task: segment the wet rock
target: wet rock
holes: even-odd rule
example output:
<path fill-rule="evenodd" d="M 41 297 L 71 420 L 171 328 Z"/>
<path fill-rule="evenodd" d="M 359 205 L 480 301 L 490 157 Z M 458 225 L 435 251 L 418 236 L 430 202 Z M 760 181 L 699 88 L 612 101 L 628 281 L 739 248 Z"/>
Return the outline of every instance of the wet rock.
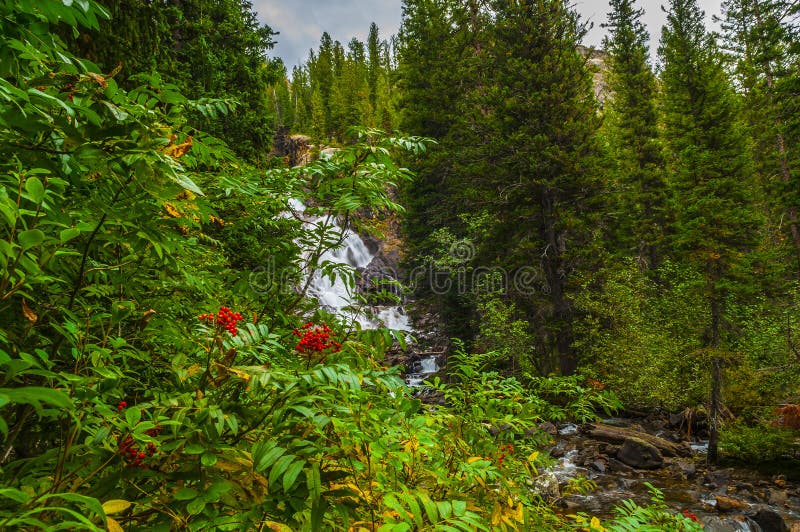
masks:
<path fill-rule="evenodd" d="M 739 521 L 732 518 L 714 516 L 710 516 L 701 519 L 704 530 L 711 532 L 738 532 L 743 529 L 739 526 Z"/>
<path fill-rule="evenodd" d="M 717 495 L 715 498 L 716 502 L 716 508 L 721 511 L 743 510 L 751 508 L 747 502 L 721 495 Z"/>
<path fill-rule="evenodd" d="M 786 491 L 778 490 L 770 490 L 769 496 L 768 500 L 769 504 L 777 506 L 783 506 L 787 504 L 788 500 L 788 495 Z"/>
<path fill-rule="evenodd" d="M 560 497 L 560 491 L 558 479 L 554 473 L 547 471 L 537 477 L 534 482 L 533 490 L 546 500 L 553 500 Z"/>
<path fill-rule="evenodd" d="M 628 465 L 620 461 L 613 458 L 609 458 L 607 462 L 607 467 L 610 472 L 618 473 L 623 474 L 634 474 L 635 470 Z M 622 480 L 628 480 L 627 478 Z"/>
<path fill-rule="evenodd" d="M 754 514 L 750 516 L 752 520 L 756 522 L 765 532 L 788 532 L 789 529 L 780 513 L 770 508 L 762 507 Z"/>
<path fill-rule="evenodd" d="M 446 401 L 444 395 L 441 391 L 435 390 L 426 387 L 422 387 L 415 395 L 415 398 L 419 399 L 424 403 L 429 405 L 440 406 L 446 406 Z"/>
<path fill-rule="evenodd" d="M 708 472 L 704 478 L 704 483 L 716 486 L 722 486 L 726 485 L 730 482 L 732 470 L 730 469 L 721 469 Z"/>
<path fill-rule="evenodd" d="M 556 446 L 549 451 L 550 456 L 554 458 L 559 458 L 564 456 L 565 454 L 565 450 L 564 448 L 560 446 Z"/>
<path fill-rule="evenodd" d="M 675 464 L 676 468 L 683 477 L 687 479 L 693 479 L 697 474 L 697 469 L 696 464 L 690 462 L 686 462 L 680 461 Z"/>
<path fill-rule="evenodd" d="M 601 473 L 605 473 L 606 469 L 606 464 L 605 460 L 599 459 L 591 463 L 590 466 L 593 469 Z"/>
<path fill-rule="evenodd" d="M 546 422 L 539 425 L 538 428 L 539 430 L 548 434 L 555 437 L 558 433 L 558 429 L 555 424 L 550 422 Z"/>
<path fill-rule="evenodd" d="M 624 442 L 617 454 L 617 458 L 623 463 L 635 468 L 642 469 L 655 469 L 661 467 L 664 462 L 663 457 L 657 448 L 649 443 L 638 438 L 628 438 Z"/>

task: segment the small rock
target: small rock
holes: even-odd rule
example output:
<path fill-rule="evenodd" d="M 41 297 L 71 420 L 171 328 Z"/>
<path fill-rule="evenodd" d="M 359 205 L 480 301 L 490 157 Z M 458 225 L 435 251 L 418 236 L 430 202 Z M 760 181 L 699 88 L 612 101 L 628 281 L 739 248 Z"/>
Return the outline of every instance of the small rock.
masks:
<path fill-rule="evenodd" d="M 765 532 L 788 532 L 789 530 L 782 516 L 776 511 L 770 508 L 762 507 L 755 514 L 751 516 L 752 520 L 756 522 Z"/>
<path fill-rule="evenodd" d="M 631 474 L 636 473 L 634 469 L 618 460 L 611 458 L 609 458 L 607 462 L 607 467 L 608 471 L 613 472 L 625 474 Z M 628 479 L 623 479 L 624 481 Z"/>
<path fill-rule="evenodd" d="M 749 509 L 749 504 L 743 501 L 729 497 L 721 495 L 717 495 L 715 498 L 717 503 L 716 508 L 721 511 L 742 510 Z"/>
<path fill-rule="evenodd" d="M 591 463 L 590 466 L 591 467 L 597 471 L 601 473 L 605 473 L 606 469 L 606 465 L 604 460 L 602 460 L 598 459 Z"/>
<path fill-rule="evenodd" d="M 560 497 L 560 492 L 558 479 L 552 472 L 546 471 L 537 477 L 534 482 L 534 491 L 547 500 L 553 500 Z"/>
<path fill-rule="evenodd" d="M 551 457 L 556 458 L 560 458 L 564 456 L 565 452 L 563 448 L 557 447 L 552 449 L 549 453 Z"/>
<path fill-rule="evenodd" d="M 777 506 L 783 506 L 787 504 L 788 500 L 788 495 L 786 491 L 776 490 L 770 490 L 770 492 L 768 500 L 769 504 Z"/>
<path fill-rule="evenodd" d="M 617 454 L 617 458 L 622 462 L 632 467 L 640 469 L 656 469 L 662 466 L 664 462 L 663 456 L 656 447 L 638 438 L 627 438 L 624 442 Z"/>
<path fill-rule="evenodd" d="M 732 470 L 730 469 L 722 469 L 720 470 L 710 471 L 705 475 L 704 479 L 704 483 L 718 485 L 716 486 L 726 485 L 730 482 Z"/>
<path fill-rule="evenodd" d="M 552 422 L 546 422 L 539 425 L 538 428 L 539 430 L 548 434 L 555 437 L 558 433 L 558 428 Z"/>
<path fill-rule="evenodd" d="M 675 465 L 678 471 L 684 478 L 689 479 L 694 478 L 697 474 L 697 468 L 695 464 L 690 462 L 677 461 Z"/>

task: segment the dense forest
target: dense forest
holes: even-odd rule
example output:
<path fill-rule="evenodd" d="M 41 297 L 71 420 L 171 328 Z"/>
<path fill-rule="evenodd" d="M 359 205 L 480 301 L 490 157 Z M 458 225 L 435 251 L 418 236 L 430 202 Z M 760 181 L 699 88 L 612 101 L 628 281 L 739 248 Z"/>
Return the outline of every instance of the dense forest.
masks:
<path fill-rule="evenodd" d="M 279 34 L 260 22 L 249 0 L 0 0 L 0 530 L 348 530 L 357 531 L 588 530 L 755 530 L 716 527 L 722 516 L 769 531 L 798 525 L 800 459 L 800 3 L 790 0 L 723 0 L 718 32 L 710 32 L 696 0 L 668 0 L 654 67 L 640 1 L 611 0 L 602 50 L 580 46 L 587 28 L 569 1 L 559 0 L 404 0 L 401 31 L 390 37 L 372 23 L 365 43 L 353 37 L 345 46 L 325 33 L 303 64 L 289 68 L 271 53 Z M 447 364 L 420 389 L 407 385 L 397 353 L 414 358 L 416 341 L 404 331 L 367 327 L 351 313 L 336 314 L 312 297 L 310 284 L 322 276 L 348 284 L 363 311 L 375 302 L 406 303 L 419 324 L 434 322 Z M 605 476 L 553 474 L 562 455 L 583 451 L 556 443 L 579 423 L 581 432 L 606 437 L 588 461 L 598 471 L 616 468 L 647 492 L 645 500 L 615 500 L 599 508 L 576 505 L 604 487 Z M 326 259 L 348 239 L 342 228 L 397 249 L 400 289 L 365 291 L 357 272 Z M 670 504 L 642 470 L 656 469 L 718 489 L 708 502 Z M 600 422 L 614 416 L 672 420 L 658 435 Z M 284 151 L 289 144 L 309 150 L 296 166 Z M 744 468 L 750 483 L 719 483 Z M 625 461 L 631 447 L 655 464 Z M 703 455 L 689 453 L 702 440 Z"/>

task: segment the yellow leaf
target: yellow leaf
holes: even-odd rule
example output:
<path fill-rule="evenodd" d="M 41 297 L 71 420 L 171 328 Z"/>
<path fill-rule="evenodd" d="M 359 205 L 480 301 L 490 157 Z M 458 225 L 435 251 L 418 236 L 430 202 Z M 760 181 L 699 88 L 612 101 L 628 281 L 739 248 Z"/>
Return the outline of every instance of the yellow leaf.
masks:
<path fill-rule="evenodd" d="M 178 209 L 168 202 L 164 202 L 164 208 L 170 216 L 177 218 L 181 217 L 182 216 Z"/>
<path fill-rule="evenodd" d="M 22 310 L 23 314 L 28 321 L 34 324 L 38 321 L 38 317 L 28 306 L 24 297 L 22 300 Z"/>
<path fill-rule="evenodd" d="M 286 525 L 277 522 L 271 521 L 267 521 L 262 524 L 266 525 L 268 529 L 277 532 L 293 532 L 291 528 Z"/>
<path fill-rule="evenodd" d="M 130 501 L 114 499 L 116 500 L 109 500 L 103 503 L 102 507 L 104 511 L 107 515 L 119 513 L 124 511 L 130 507 L 132 504 Z"/>
<path fill-rule="evenodd" d="M 590 522 L 590 529 L 594 531 L 595 530 L 601 532 L 603 532 L 607 530 L 601 525 L 600 520 L 596 517 L 592 517 L 591 521 Z"/>
<path fill-rule="evenodd" d="M 186 142 L 180 144 L 167 146 L 164 150 L 164 154 L 175 158 L 179 158 L 186 154 L 191 148 L 193 143 L 192 137 L 188 135 Z"/>
<path fill-rule="evenodd" d="M 124 530 L 119 523 L 115 520 L 111 518 L 107 518 L 107 524 L 108 532 L 124 532 Z"/>
<path fill-rule="evenodd" d="M 539 455 L 540 454 L 539 451 L 535 451 L 529 455 L 528 460 L 530 462 L 535 462 Z"/>
<path fill-rule="evenodd" d="M 474 463 L 478 461 L 483 460 L 483 458 L 478 456 L 472 456 L 474 457 L 470 457 L 467 459 L 467 463 L 470 464 Z"/>

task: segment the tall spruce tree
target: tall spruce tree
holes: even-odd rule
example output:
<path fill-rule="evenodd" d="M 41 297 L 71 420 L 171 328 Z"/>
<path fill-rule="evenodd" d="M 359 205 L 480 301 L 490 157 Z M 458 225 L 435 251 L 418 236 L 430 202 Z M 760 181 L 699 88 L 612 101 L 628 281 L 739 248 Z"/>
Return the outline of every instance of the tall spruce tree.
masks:
<path fill-rule="evenodd" d="M 710 414 L 709 462 L 716 462 L 721 401 L 721 368 L 725 351 L 722 336 L 726 304 L 736 287 L 733 281 L 740 274 L 756 244 L 758 222 L 751 201 L 753 165 L 742 126 L 738 121 L 735 96 L 723 65 L 722 56 L 713 39 L 705 30 L 702 13 L 695 0 L 671 0 L 667 23 L 663 29 L 659 51 L 663 66 L 663 111 L 671 153 L 676 220 L 674 224 L 674 245 L 685 261 L 694 265 L 703 275 L 705 283 L 698 291 L 708 308 L 709 320 L 705 343 L 711 359 L 712 384 Z"/>
<path fill-rule="evenodd" d="M 441 144 L 432 148 L 427 156 L 416 164 L 417 175 L 413 184 L 404 191 L 404 201 L 409 210 L 406 221 L 406 227 L 412 246 L 419 250 L 432 230 L 455 222 L 456 218 L 445 179 L 452 173 L 453 154 L 449 146 L 442 144 L 457 120 L 468 77 L 465 70 L 467 44 L 475 35 L 470 35 L 460 14 L 464 9 L 461 2 L 453 0 L 403 0 L 403 21 L 399 36 L 399 50 L 398 83 L 400 90 L 400 126 L 404 131 L 437 139 Z"/>
<path fill-rule="evenodd" d="M 746 102 L 744 110 L 753 144 L 755 158 L 768 209 L 778 220 L 773 225 L 785 227 L 793 249 L 795 278 L 800 274 L 800 196 L 797 192 L 800 186 L 800 161 L 795 154 L 800 148 L 800 140 L 792 130 L 792 123 L 797 123 L 797 111 L 800 97 L 795 89 L 800 83 L 800 73 L 797 68 L 799 51 L 792 24 L 797 22 L 795 15 L 799 7 L 797 2 L 786 0 L 726 0 L 723 4 L 724 17 L 723 28 L 727 45 L 736 62 L 736 77 Z"/>
<path fill-rule="evenodd" d="M 613 96 L 608 102 L 605 122 L 617 165 L 619 196 L 619 213 L 615 239 L 621 242 L 627 251 L 633 251 L 646 261 L 649 268 L 656 269 L 664 252 L 664 241 L 666 189 L 663 151 L 658 129 L 658 113 L 656 105 L 657 89 L 656 79 L 648 63 L 649 51 L 649 35 L 641 21 L 643 10 L 634 8 L 635 0 L 611 0 L 607 25 L 609 33 L 603 44 L 610 59 L 608 85 Z"/>
<path fill-rule="evenodd" d="M 572 299 L 572 276 L 576 269 L 588 267 L 587 258 L 592 255 L 591 244 L 602 186 L 596 166 L 598 151 L 596 133 L 599 123 L 591 76 L 584 57 L 576 50 L 584 32 L 578 16 L 563 0 L 522 0 L 517 2 L 497 1 L 491 3 L 494 23 L 489 31 L 487 64 L 491 77 L 491 85 L 478 91 L 478 112 L 488 130 L 486 155 L 495 166 L 485 198 L 493 203 L 492 213 L 499 220 L 488 244 L 511 273 L 532 265 L 539 268 L 547 289 L 544 294 L 514 294 L 516 303 L 529 317 L 540 316 L 537 325 L 542 351 L 537 357 L 552 360 L 563 375 L 573 374 L 578 368 L 574 329 L 576 313 Z M 553 367 L 540 359 L 539 367 Z"/>

